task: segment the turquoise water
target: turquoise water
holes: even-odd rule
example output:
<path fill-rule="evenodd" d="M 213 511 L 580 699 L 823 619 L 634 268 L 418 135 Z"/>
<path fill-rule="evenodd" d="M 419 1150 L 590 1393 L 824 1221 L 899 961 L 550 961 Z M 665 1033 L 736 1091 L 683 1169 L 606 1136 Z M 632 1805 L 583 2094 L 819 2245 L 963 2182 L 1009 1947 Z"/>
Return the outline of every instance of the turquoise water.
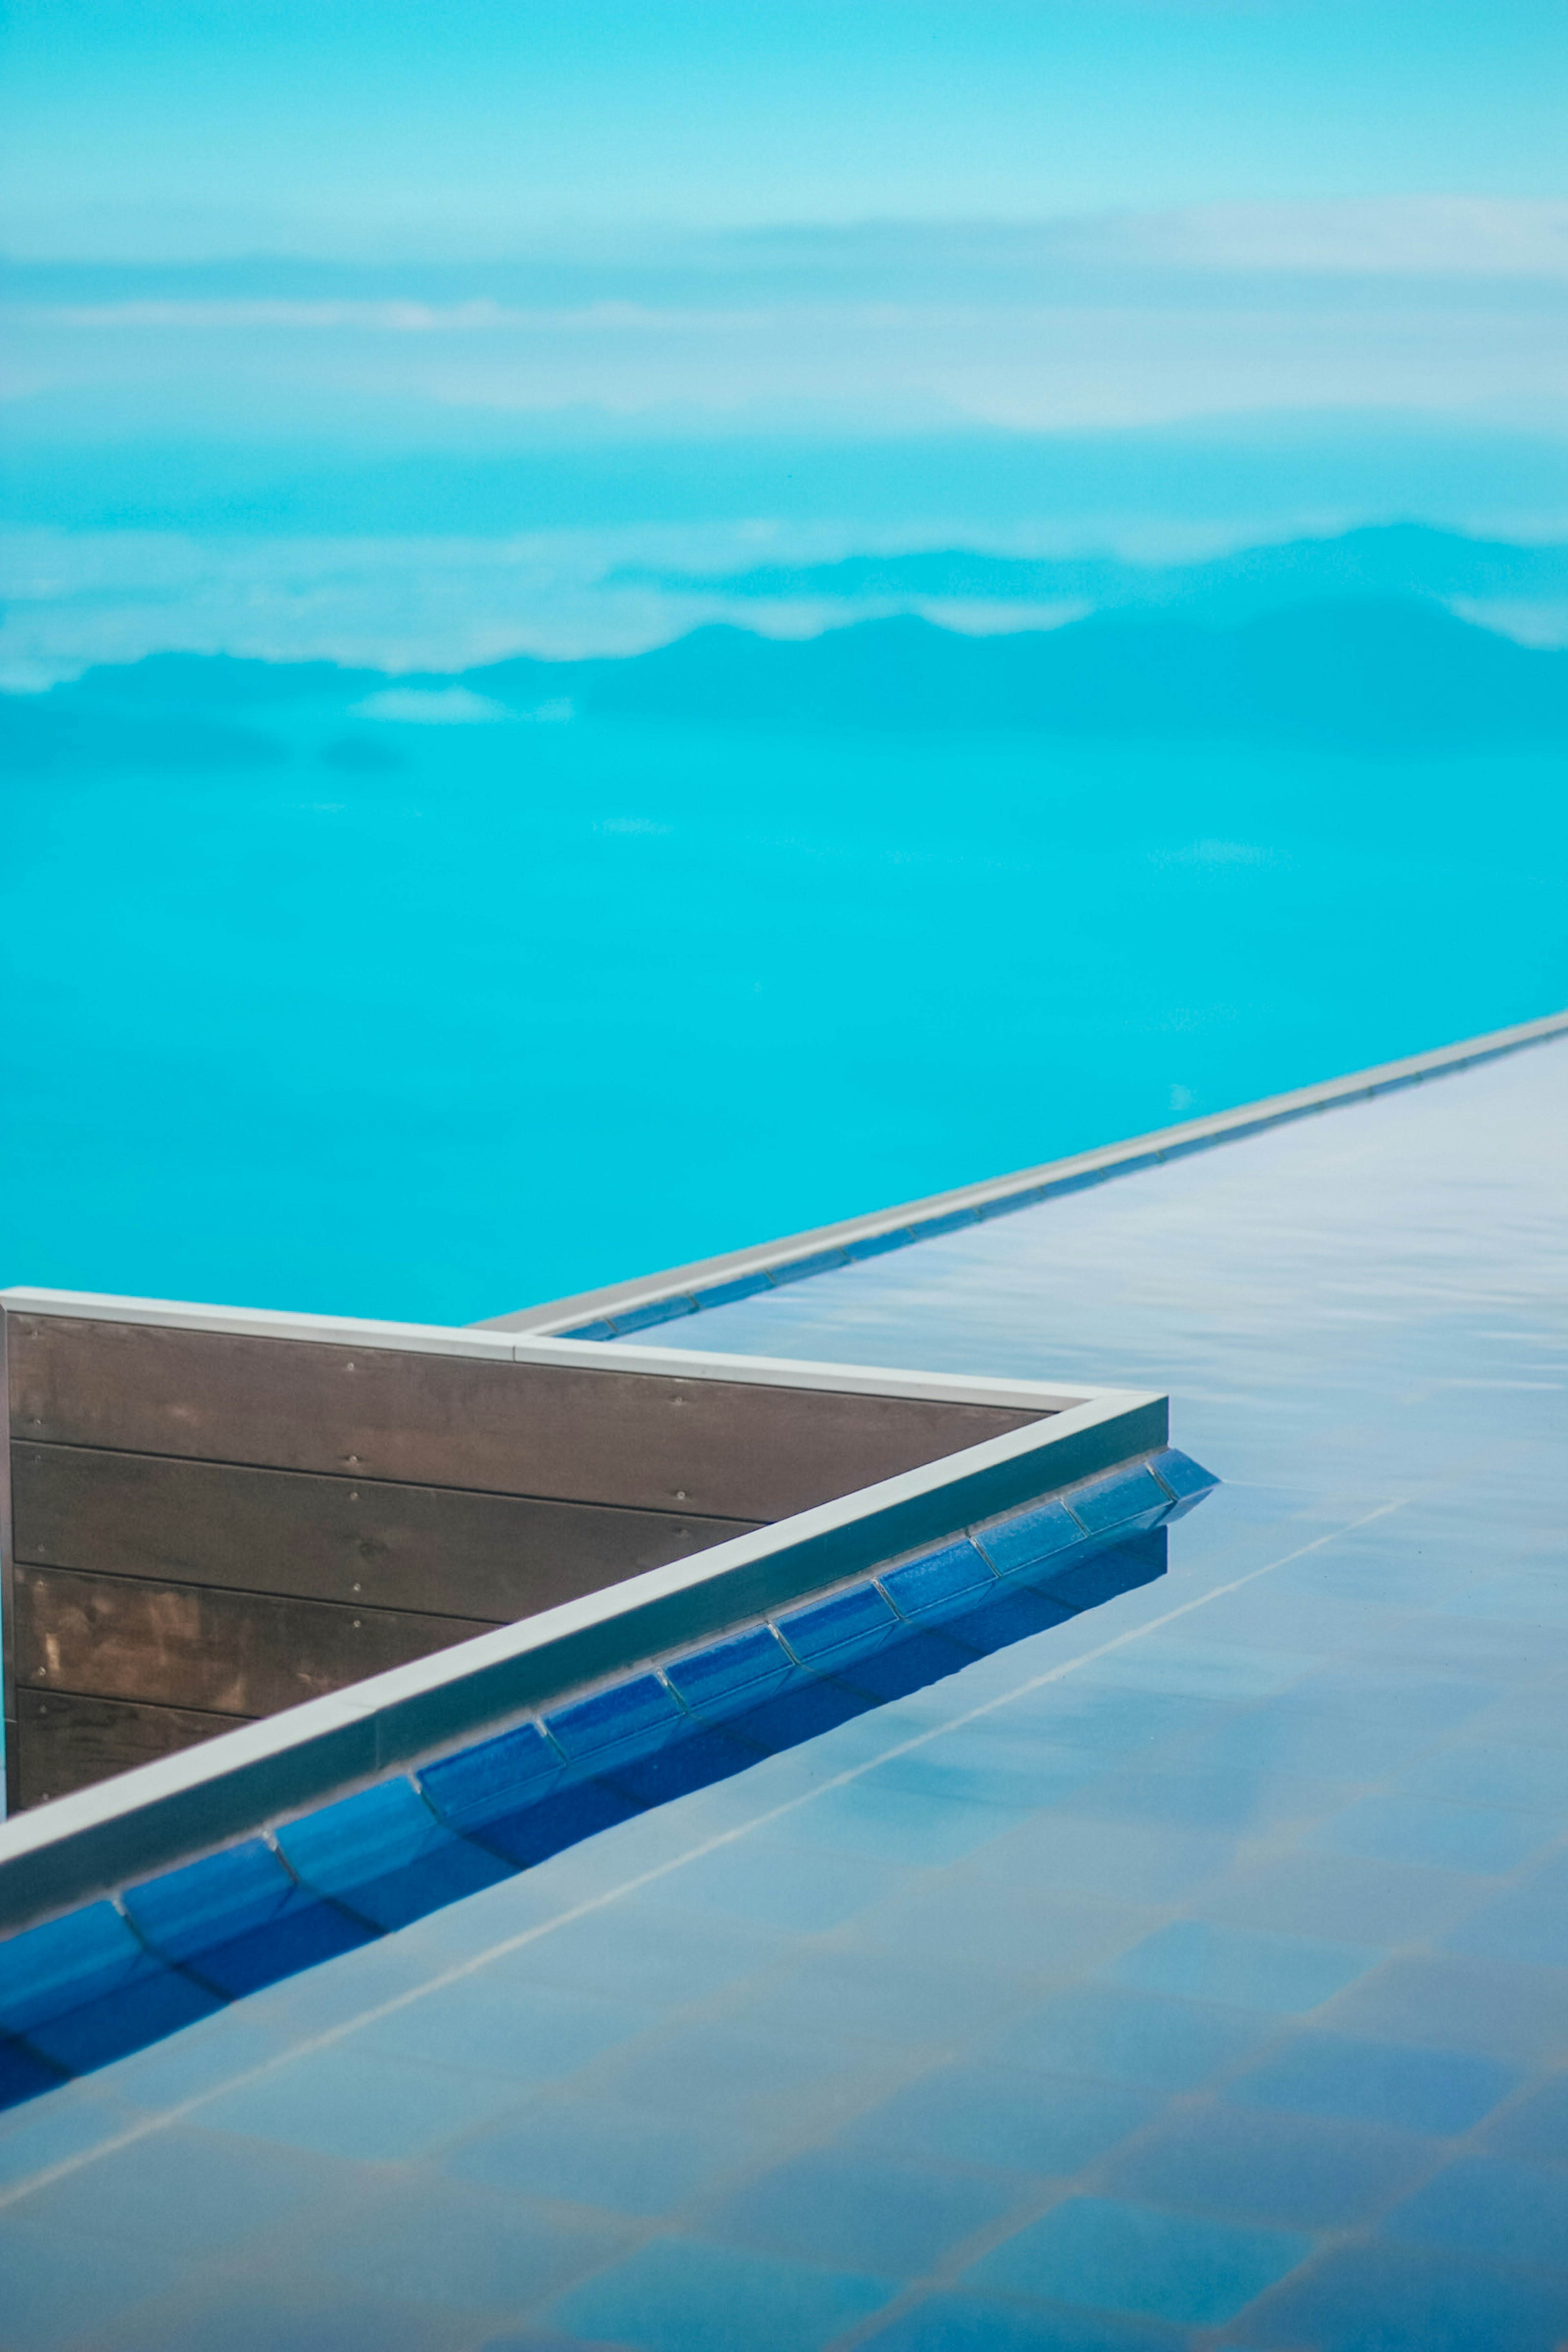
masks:
<path fill-rule="evenodd" d="M 90 746 L 9 783 L 4 1280 L 414 1318 L 464 1320 L 992 1174 L 1553 1009 L 1568 997 L 1561 892 L 1568 824 L 1559 751 L 1360 751 L 1233 739 L 952 736 L 936 742 L 738 731 L 602 717 L 438 726 L 351 718 L 363 680 L 243 716 L 261 747 L 252 761 L 108 768 Z"/>

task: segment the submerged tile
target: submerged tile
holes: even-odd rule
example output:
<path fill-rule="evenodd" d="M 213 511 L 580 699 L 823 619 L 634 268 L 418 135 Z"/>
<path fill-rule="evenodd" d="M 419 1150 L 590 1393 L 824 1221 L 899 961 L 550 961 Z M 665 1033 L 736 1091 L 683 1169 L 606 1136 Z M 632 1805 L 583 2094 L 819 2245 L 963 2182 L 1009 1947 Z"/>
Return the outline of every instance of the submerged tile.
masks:
<path fill-rule="evenodd" d="M 1069 2199 L 980 2260 L 965 2276 L 973 2283 L 1066 2303 L 1155 2316 L 1178 2324 L 1206 2326 L 1223 2326 L 1311 2252 L 1311 2239 L 1295 2231 L 1240 2228 L 1109 2199 Z"/>

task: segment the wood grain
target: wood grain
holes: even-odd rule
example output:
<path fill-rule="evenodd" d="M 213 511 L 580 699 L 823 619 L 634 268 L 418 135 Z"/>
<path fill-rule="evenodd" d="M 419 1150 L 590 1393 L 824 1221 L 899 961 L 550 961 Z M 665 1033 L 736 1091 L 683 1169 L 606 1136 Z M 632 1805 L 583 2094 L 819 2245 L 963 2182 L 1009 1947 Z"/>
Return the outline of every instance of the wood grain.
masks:
<path fill-rule="evenodd" d="M 18 1439 L 201 1460 L 767 1522 L 1037 1421 L 1040 1414 L 1000 1408 L 454 1357 L 16 1313 L 12 1318 L 12 1432 Z"/>
<path fill-rule="evenodd" d="M 18 1443 L 13 1448 L 16 1559 L 33 1564 L 508 1622 L 721 1542 L 756 1524 L 207 1463 L 87 1448 Z"/>
<path fill-rule="evenodd" d="M 174 1753 L 234 1727 L 236 1718 L 210 1713 L 59 1694 L 24 1691 L 19 1694 L 17 1717 L 17 1806 L 24 1809 L 95 1784 L 110 1776 Z"/>
<path fill-rule="evenodd" d="M 484 1623 L 456 1618 L 100 1576 L 17 1564 L 14 1576 L 18 1689 L 48 1689 L 249 1717 L 263 1717 L 489 1630 Z"/>

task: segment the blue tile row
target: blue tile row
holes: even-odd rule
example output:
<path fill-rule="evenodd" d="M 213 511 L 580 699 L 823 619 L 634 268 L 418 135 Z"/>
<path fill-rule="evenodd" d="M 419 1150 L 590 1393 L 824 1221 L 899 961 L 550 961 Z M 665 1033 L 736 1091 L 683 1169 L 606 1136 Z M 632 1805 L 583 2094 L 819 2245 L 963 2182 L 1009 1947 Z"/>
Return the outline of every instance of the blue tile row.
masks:
<path fill-rule="evenodd" d="M 406 1774 L 397 1774 L 279 1827 L 16 1937 L 0 1947 L 0 2105 L 14 2104 L 156 2040 L 216 2008 L 402 1927 L 655 1805 L 716 1781 L 1163 1573 L 1164 1524 L 1216 1483 L 1182 1453 L 1168 1450 L 902 1559 L 858 1581 L 592 1693 Z"/>

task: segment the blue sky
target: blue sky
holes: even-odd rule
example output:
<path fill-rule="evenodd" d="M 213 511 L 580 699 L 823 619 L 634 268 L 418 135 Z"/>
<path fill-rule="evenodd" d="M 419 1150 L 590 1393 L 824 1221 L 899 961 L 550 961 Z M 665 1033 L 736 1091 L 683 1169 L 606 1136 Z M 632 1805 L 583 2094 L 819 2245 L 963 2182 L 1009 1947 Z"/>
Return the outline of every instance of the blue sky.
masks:
<path fill-rule="evenodd" d="M 1111 0 L 1072 5 L 970 0 L 10 0 L 5 38 L 5 184 L 13 243 L 31 251 L 233 249 L 260 243 L 299 250 L 499 249 L 568 227 L 1031 216 L 1208 204 L 1445 194 L 1535 199 L 1562 194 L 1568 142 L 1568 16 L 1560 1 L 1244 0 L 1209 5 Z"/>

